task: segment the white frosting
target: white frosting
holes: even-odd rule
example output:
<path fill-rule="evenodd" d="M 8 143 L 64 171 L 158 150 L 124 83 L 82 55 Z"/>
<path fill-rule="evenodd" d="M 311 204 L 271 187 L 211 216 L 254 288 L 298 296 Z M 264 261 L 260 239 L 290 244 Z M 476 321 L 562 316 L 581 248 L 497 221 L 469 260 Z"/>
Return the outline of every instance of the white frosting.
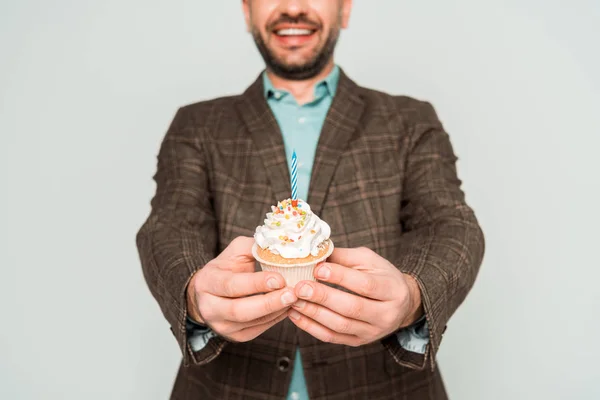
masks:
<path fill-rule="evenodd" d="M 329 225 L 312 212 L 309 205 L 305 202 L 299 199 L 296 208 L 292 204 L 292 200 L 288 199 L 280 202 L 276 206 L 272 206 L 272 212 L 267 213 L 263 225 L 257 227 L 254 237 L 256 242 L 261 248 L 266 249 L 285 258 L 304 258 L 310 255 L 317 256 L 320 250 L 319 245 L 330 237 L 331 229 Z"/>

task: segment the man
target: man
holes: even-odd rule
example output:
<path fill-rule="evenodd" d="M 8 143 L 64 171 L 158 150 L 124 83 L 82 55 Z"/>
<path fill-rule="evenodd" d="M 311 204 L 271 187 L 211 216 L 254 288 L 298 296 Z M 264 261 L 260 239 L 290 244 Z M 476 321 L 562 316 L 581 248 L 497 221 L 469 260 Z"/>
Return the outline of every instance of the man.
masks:
<path fill-rule="evenodd" d="M 243 94 L 199 103 L 180 108 L 160 148 L 152 213 L 136 237 L 145 277 L 182 350 L 183 359 L 172 394 L 173 399 L 384 399 L 446 399 L 446 395 L 435 357 L 447 323 L 474 283 L 484 252 L 484 238 L 473 212 L 467 205 L 455 169 L 455 157 L 448 137 L 429 103 L 358 87 L 332 60 L 340 30 L 347 27 L 351 8 L 351 0 L 244 0 L 243 9 L 247 25 L 266 64 L 266 69 Z M 336 249 L 328 261 L 315 269 L 316 282 L 303 282 L 289 289 L 280 274 L 260 271 L 251 255 L 252 235 L 273 203 L 290 197 L 289 161 L 293 148 L 297 152 L 300 165 L 298 181 L 299 197 L 307 200 L 313 211 L 330 224 Z"/>

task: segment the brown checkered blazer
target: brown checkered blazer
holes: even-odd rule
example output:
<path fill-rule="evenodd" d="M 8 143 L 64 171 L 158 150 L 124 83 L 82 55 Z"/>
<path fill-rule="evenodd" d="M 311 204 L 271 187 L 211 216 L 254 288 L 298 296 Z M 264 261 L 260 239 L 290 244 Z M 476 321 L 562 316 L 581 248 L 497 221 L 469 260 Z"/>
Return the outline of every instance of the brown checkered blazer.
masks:
<path fill-rule="evenodd" d="M 284 399 L 288 389 L 296 346 L 300 348 L 310 398 L 314 400 L 379 399 L 447 399 L 435 357 L 448 321 L 474 284 L 484 253 L 484 238 L 474 214 L 466 202 L 455 167 L 456 159 L 449 138 L 431 105 L 407 97 L 393 96 L 358 86 L 342 72 L 337 91 L 322 130 L 313 168 L 308 201 L 314 211 L 332 226 L 332 239 L 337 247 L 369 247 L 418 280 L 430 330 L 430 343 L 424 356 L 401 349 L 394 335 L 369 345 L 350 347 L 320 342 L 286 320 L 248 343 L 231 343 L 219 337 L 211 339 L 204 349 L 194 353 L 187 342 L 185 289 L 190 277 L 239 235 L 252 236 L 270 206 L 290 195 L 290 182 L 281 132 L 263 94 L 260 77 L 241 95 L 201 102 L 179 109 L 161 145 L 155 179 L 157 188 L 150 215 L 136 237 L 145 279 L 182 349 L 183 359 L 172 393 L 172 399 Z"/>

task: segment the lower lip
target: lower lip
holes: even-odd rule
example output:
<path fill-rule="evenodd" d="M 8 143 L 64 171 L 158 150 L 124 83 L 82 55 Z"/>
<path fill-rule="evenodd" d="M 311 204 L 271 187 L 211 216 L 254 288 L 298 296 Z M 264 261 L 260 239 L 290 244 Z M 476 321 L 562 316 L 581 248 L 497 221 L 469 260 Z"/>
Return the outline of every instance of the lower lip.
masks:
<path fill-rule="evenodd" d="M 282 45 L 286 47 L 298 47 L 303 45 L 310 41 L 316 34 L 316 31 L 308 35 L 300 35 L 282 36 L 275 34 L 274 35 L 278 42 Z"/>

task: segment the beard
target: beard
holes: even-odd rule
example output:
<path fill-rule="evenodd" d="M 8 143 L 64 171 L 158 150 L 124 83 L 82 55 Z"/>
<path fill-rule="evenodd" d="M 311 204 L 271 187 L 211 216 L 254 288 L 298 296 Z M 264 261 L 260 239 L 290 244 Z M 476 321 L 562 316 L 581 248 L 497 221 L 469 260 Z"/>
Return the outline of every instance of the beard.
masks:
<path fill-rule="evenodd" d="M 312 78 L 318 75 L 327 65 L 333 56 L 334 52 L 339 36 L 339 29 L 333 28 L 328 32 L 327 38 L 322 47 L 317 49 L 312 57 L 300 64 L 290 64 L 278 58 L 265 42 L 257 28 L 253 27 L 252 34 L 256 45 L 266 65 L 275 75 L 288 80 L 304 80 Z"/>

